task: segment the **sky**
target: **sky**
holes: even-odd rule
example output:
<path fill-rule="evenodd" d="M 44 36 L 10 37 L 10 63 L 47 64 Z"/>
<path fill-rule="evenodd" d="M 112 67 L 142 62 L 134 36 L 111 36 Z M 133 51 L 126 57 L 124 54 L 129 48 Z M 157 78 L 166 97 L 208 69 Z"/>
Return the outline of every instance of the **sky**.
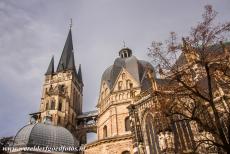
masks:
<path fill-rule="evenodd" d="M 147 49 L 151 44 L 152 41 L 163 41 L 167 39 L 171 31 L 175 31 L 179 38 L 188 35 L 191 27 L 196 25 L 200 21 L 204 5 L 211 4 L 218 13 L 217 22 L 230 21 L 230 0 L 143 0 L 19 0 L 0 0 L 0 104 L 0 137 L 7 136 L 14 136 L 19 129 L 29 122 L 29 118 L 28 114 L 39 111 L 41 92 L 45 74 L 52 55 L 55 57 L 55 67 L 56 67 L 62 52 L 69 28 L 71 17 L 73 22 L 72 31 L 75 59 L 76 66 L 82 65 L 82 69 L 84 86 L 83 101 L 83 110 L 88 111 L 95 110 L 98 98 L 101 76 L 103 71 L 113 63 L 123 45 L 123 41 L 125 41 L 126 46 L 132 49 L 134 54 L 138 59 L 151 60 L 147 56 Z"/>

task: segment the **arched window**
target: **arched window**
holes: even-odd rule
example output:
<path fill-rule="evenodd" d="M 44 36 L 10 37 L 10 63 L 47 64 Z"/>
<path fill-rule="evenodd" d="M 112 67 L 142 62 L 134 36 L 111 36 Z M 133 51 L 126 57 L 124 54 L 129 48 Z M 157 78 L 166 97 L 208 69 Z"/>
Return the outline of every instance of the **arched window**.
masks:
<path fill-rule="evenodd" d="M 106 138 L 107 136 L 107 128 L 106 124 L 103 128 L 103 138 Z"/>
<path fill-rule="evenodd" d="M 120 154 L 130 154 L 130 152 L 128 151 L 124 151 Z"/>
<path fill-rule="evenodd" d="M 120 81 L 118 83 L 118 90 L 121 90 L 122 89 L 122 85 L 123 83 L 124 82 Z"/>
<path fill-rule="evenodd" d="M 124 80 L 126 76 L 125 73 L 122 73 L 122 80 Z"/>
<path fill-rule="evenodd" d="M 49 101 L 47 101 L 46 104 L 46 110 L 50 109 L 49 108 Z"/>
<path fill-rule="evenodd" d="M 130 123 L 129 116 L 125 118 L 125 131 L 130 131 Z"/>
<path fill-rule="evenodd" d="M 65 91 L 65 86 L 64 85 L 60 85 L 59 89 L 60 91 L 60 92 L 64 93 Z"/>
<path fill-rule="evenodd" d="M 119 96 L 119 100 L 122 100 L 123 99 L 123 95 L 121 93 Z"/>
<path fill-rule="evenodd" d="M 126 79 L 126 87 L 127 89 L 131 89 L 133 85 L 131 82 L 132 81 L 128 79 L 127 81 Z"/>
<path fill-rule="evenodd" d="M 55 101 L 53 99 L 51 102 L 51 110 L 55 110 Z"/>
<path fill-rule="evenodd" d="M 154 122 L 153 117 L 151 114 L 149 114 L 146 116 L 145 123 L 146 130 L 147 142 L 149 143 L 147 143 L 149 146 L 150 153 L 159 153 L 160 151 L 159 143 L 157 133 L 156 135 L 155 129 L 153 123 Z"/>

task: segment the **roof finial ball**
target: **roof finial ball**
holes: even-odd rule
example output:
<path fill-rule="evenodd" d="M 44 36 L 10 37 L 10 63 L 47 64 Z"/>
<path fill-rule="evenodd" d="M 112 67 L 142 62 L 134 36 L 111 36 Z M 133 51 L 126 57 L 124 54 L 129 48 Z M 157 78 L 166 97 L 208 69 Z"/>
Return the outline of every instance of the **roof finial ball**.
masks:
<path fill-rule="evenodd" d="M 122 58 L 127 58 L 132 56 L 132 50 L 126 47 L 126 44 L 124 40 L 123 42 L 123 50 L 122 48 L 119 52 L 119 56 Z"/>

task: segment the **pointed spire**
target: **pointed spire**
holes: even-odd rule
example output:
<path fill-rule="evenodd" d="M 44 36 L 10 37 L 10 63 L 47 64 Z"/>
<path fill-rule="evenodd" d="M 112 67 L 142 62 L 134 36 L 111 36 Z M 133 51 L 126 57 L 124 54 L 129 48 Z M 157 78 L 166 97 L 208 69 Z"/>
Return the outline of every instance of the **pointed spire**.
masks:
<path fill-rule="evenodd" d="M 74 58 L 74 54 L 72 51 L 70 57 L 67 68 L 68 69 L 76 71 L 75 63 Z"/>
<path fill-rule="evenodd" d="M 44 74 L 47 75 L 52 75 L 54 72 L 54 57 L 53 55 L 49 65 L 46 73 Z"/>
<path fill-rule="evenodd" d="M 80 83 L 83 83 L 82 77 L 81 64 L 79 66 L 78 72 L 77 76 L 78 74 L 78 79 Z"/>
<path fill-rule="evenodd" d="M 60 59 L 59 62 L 57 69 L 57 72 L 59 72 L 67 69 L 69 62 L 70 61 L 73 50 L 73 46 L 72 39 L 71 29 L 70 29 L 68 34 L 67 39 L 65 43 L 65 45 Z"/>

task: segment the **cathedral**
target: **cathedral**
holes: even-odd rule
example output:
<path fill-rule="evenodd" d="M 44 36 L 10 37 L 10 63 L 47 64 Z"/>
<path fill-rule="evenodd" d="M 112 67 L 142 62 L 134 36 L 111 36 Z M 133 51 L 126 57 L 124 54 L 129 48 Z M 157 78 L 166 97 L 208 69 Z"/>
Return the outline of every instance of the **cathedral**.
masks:
<path fill-rule="evenodd" d="M 57 68 L 54 67 L 54 56 L 51 60 L 45 73 L 44 83 L 42 87 L 42 93 L 39 112 L 31 113 L 30 123 L 19 130 L 14 139 L 13 147 L 57 147 L 61 146 L 70 147 L 78 147 L 78 150 L 71 150 L 57 151 L 53 149 L 49 149 L 51 153 L 60 153 L 109 154 L 149 154 L 172 153 L 191 153 L 194 147 L 195 129 L 192 125 L 185 121 L 181 121 L 176 123 L 171 124 L 169 119 L 164 116 L 159 109 L 161 98 L 157 97 L 153 94 L 159 88 L 163 89 L 168 87 L 169 83 L 166 79 L 157 77 L 153 67 L 149 62 L 143 60 L 139 60 L 131 49 L 125 47 L 118 51 L 118 56 L 110 66 L 102 73 L 100 88 L 97 105 L 97 110 L 94 111 L 82 112 L 83 98 L 83 89 L 84 85 L 83 81 L 81 65 L 76 68 L 73 50 L 72 34 L 70 28 Z M 87 141 L 87 133 L 93 132 L 97 134 L 97 139 L 89 144 Z M 46 149 L 39 151 L 32 150 L 33 153 L 47 153 Z M 20 150 L 12 153 L 30 153 L 30 151 Z M 82 145 L 85 148 L 79 150 Z"/>

